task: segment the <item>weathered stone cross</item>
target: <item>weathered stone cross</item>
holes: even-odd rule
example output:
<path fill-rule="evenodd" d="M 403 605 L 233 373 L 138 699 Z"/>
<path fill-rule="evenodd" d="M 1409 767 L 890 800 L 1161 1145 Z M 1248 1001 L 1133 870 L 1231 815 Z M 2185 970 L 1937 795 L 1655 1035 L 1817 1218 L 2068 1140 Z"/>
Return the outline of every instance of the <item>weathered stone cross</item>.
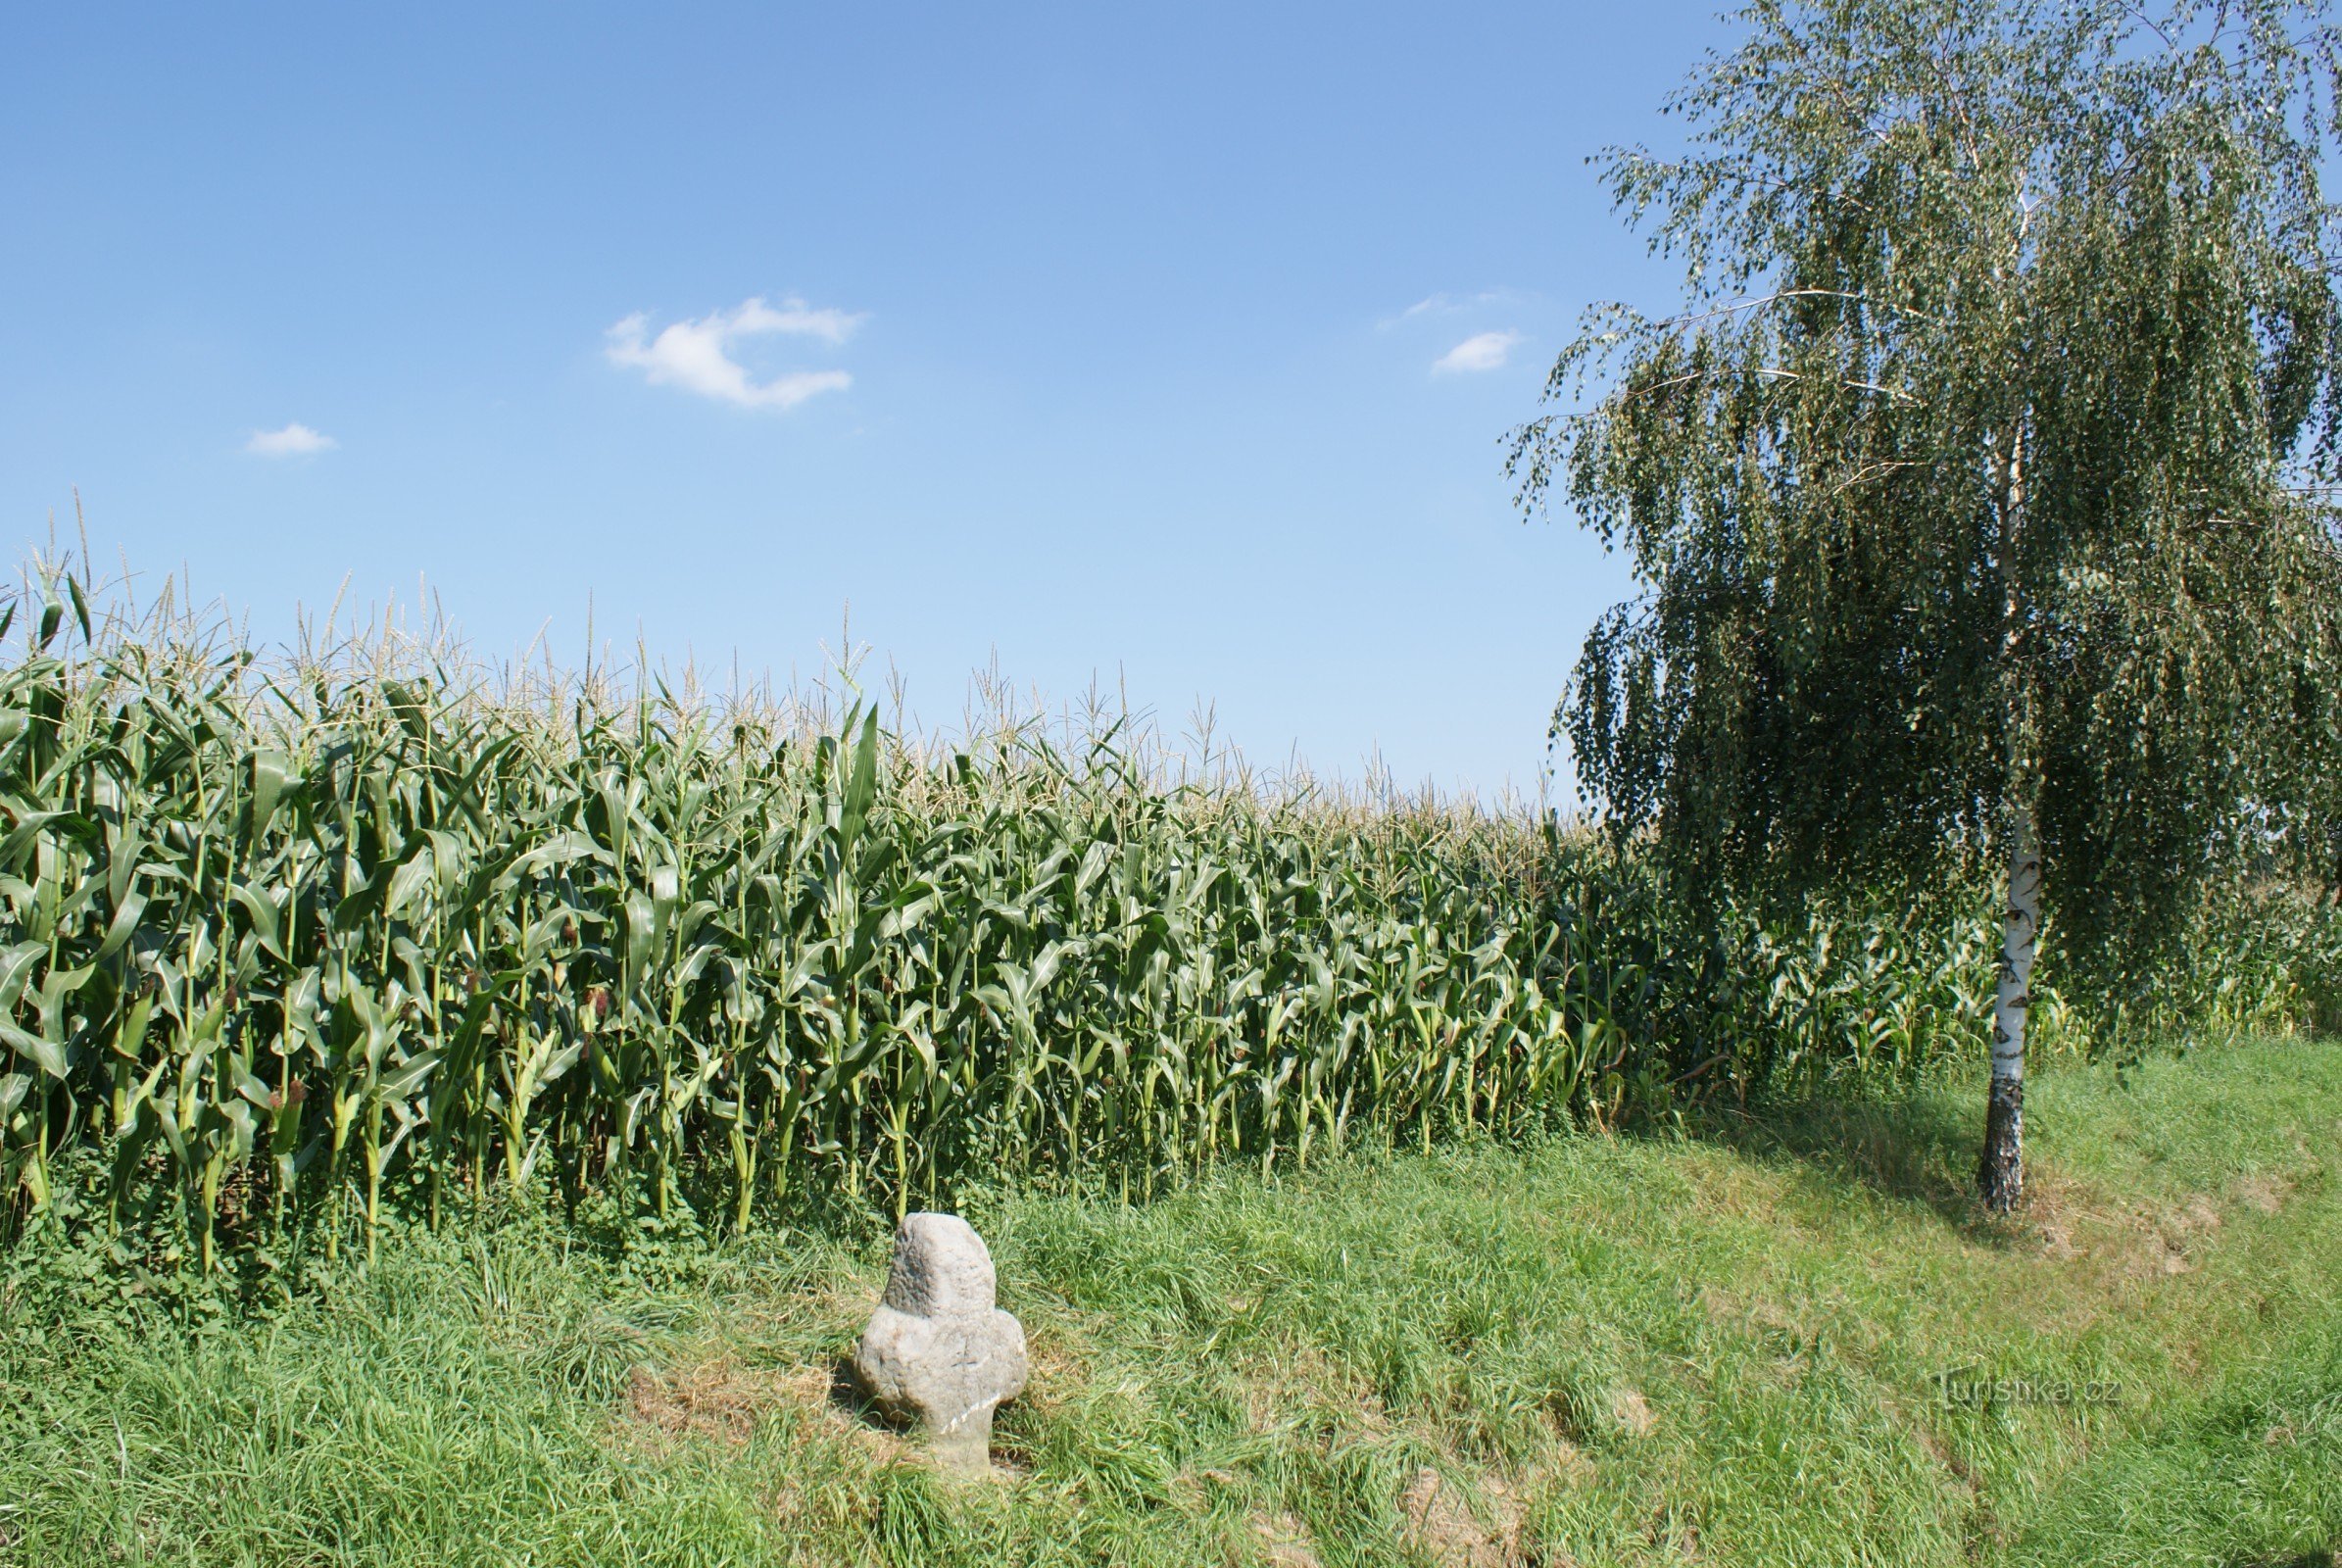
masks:
<path fill-rule="evenodd" d="M 1024 1333 L 1015 1317 L 996 1307 L 996 1273 L 984 1243 L 965 1221 L 954 1215 L 923 1212 L 906 1215 L 899 1228 L 888 1285 L 854 1356 L 856 1374 L 874 1400 L 889 1413 L 916 1418 L 925 1429 L 935 1461 L 940 1468 L 975 1474 L 990 1472 L 989 1440 L 993 1409 L 1023 1390 L 1028 1373 Z"/>

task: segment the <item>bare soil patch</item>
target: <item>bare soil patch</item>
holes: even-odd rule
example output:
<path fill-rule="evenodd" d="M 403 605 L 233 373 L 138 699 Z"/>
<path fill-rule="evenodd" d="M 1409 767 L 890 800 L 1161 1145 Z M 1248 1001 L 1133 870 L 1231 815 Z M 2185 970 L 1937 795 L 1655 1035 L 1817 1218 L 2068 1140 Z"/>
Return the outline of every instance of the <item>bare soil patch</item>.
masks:
<path fill-rule="evenodd" d="M 1435 1562 L 1456 1568 L 1507 1568 L 1522 1561 L 1521 1546 L 1525 1511 L 1519 1497 L 1500 1478 L 1486 1478 L 1478 1485 L 1480 1507 L 1476 1509 L 1463 1488 L 1427 1466 L 1418 1471 L 1399 1498 L 1409 1540 Z"/>

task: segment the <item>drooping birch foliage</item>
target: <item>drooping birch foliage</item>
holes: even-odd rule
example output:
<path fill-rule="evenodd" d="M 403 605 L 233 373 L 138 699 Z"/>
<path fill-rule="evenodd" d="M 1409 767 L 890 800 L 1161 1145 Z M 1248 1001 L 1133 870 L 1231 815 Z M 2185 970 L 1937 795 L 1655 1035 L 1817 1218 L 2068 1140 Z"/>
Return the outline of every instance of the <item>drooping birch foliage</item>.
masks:
<path fill-rule="evenodd" d="M 1747 41 L 1708 62 L 1670 105 L 1689 132 L 1680 157 L 1624 149 L 1602 161 L 1620 208 L 1686 270 L 1683 309 L 1662 319 L 1608 306 L 1559 358 L 1546 392 L 1555 412 L 1516 432 L 1511 465 L 1531 508 L 1560 501 L 1632 561 L 1640 592 L 1597 622 L 1558 713 L 1584 786 L 1623 830 L 1652 829 L 1688 886 L 1777 890 L 1927 882 L 1981 861 L 2010 876 L 2024 834 L 2037 836 L 2049 918 L 2076 971 L 2136 984 L 2166 962 L 2205 876 L 2246 855 L 2318 855 L 2336 731 L 2339 573 L 2326 490 L 2341 417 L 2332 214 L 2319 181 L 2335 120 L 2336 37 L 2317 9 L 2280 0 L 2182 4 L 2164 13 L 2019 0 L 1763 0 L 1741 14 Z M 2030 919 L 2003 956 L 2030 959 Z"/>

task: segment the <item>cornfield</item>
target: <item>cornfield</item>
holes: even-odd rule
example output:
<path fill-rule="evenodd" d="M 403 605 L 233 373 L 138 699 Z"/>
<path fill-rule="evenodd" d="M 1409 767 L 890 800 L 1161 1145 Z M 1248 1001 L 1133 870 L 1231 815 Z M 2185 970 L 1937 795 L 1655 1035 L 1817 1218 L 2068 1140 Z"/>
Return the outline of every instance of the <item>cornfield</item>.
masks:
<path fill-rule="evenodd" d="M 1991 948 L 1981 913 L 1945 933 L 1878 915 L 1688 944 L 1635 858 L 1532 815 L 1267 786 L 1233 768 L 1188 770 L 1125 719 L 1053 730 L 1000 713 L 956 743 L 885 731 L 875 709 L 707 695 L 689 682 L 498 672 L 388 630 L 269 660 L 166 598 L 143 613 L 52 564 L 0 615 L 24 641 L 0 677 L 0 1179 L 17 1214 L 49 1208 L 61 1156 L 104 1157 L 115 1223 L 180 1226 L 205 1269 L 223 1248 L 291 1235 L 372 1250 L 387 1200 L 437 1219 L 446 1201 L 539 1185 L 665 1217 L 680 1209 L 741 1228 L 809 1188 L 902 1212 L 968 1177 L 1061 1175 L 1147 1195 L 1217 1161 L 1302 1162 L 1358 1141 L 1402 1145 L 1664 1103 L 1687 1086 L 1746 1088 L 1774 1073 L 1913 1062 L 1980 1041 Z"/>

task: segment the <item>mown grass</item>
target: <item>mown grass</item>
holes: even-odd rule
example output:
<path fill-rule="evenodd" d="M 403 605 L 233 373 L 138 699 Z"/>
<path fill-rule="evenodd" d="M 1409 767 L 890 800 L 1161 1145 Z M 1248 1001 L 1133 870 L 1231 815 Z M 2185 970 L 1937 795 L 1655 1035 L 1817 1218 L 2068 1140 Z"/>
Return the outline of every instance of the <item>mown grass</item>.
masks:
<path fill-rule="evenodd" d="M 2327 1561 L 2342 1534 L 2342 1045 L 2262 1038 L 2114 1070 L 2067 1067 L 2034 1083 L 2035 1205 L 2013 1222 L 1982 1216 L 1965 1199 L 1977 1095 L 1949 1080 L 1892 1100 L 1820 1102 L 1670 1139 L 1587 1136 L 1336 1162 L 1276 1180 L 1234 1170 L 1153 1204 L 995 1193 L 971 1204 L 1037 1356 L 1031 1396 L 1001 1414 L 995 1484 L 943 1485 L 841 1393 L 835 1377 L 883 1277 L 886 1235 L 866 1219 L 731 1242 L 594 1250 L 581 1229 L 514 1217 L 413 1235 L 265 1311 L 123 1300 L 119 1270 L 25 1252 L 0 1308 L 0 1563 L 310 1564 L 1126 1563 L 1804 1563 L 2275 1564 Z M 1939 1375 L 2120 1385 L 2103 1404 L 1945 1403 Z"/>

